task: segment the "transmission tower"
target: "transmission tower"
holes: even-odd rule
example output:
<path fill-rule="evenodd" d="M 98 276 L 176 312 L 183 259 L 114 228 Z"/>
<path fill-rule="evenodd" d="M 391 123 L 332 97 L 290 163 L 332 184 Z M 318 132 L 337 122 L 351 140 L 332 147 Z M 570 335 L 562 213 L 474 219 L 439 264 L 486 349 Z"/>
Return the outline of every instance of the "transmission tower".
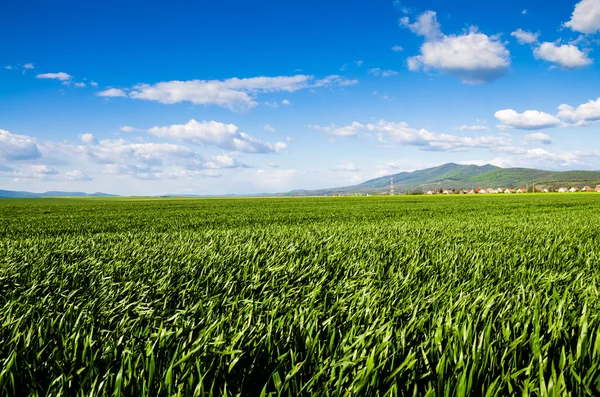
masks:
<path fill-rule="evenodd" d="M 393 176 L 390 176 L 390 195 L 395 195 L 394 188 Z"/>

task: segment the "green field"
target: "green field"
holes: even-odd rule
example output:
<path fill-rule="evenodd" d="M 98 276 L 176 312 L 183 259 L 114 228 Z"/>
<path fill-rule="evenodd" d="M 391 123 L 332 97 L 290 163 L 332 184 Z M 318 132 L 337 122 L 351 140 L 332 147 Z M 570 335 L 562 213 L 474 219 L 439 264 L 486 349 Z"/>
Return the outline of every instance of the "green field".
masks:
<path fill-rule="evenodd" d="M 329 395 L 392 396 L 399 395 L 474 396 L 600 394 L 600 193 L 585 194 L 401 197 L 241 199 L 37 199 L 0 201 L 0 395 L 156 396 L 229 395 Z"/>

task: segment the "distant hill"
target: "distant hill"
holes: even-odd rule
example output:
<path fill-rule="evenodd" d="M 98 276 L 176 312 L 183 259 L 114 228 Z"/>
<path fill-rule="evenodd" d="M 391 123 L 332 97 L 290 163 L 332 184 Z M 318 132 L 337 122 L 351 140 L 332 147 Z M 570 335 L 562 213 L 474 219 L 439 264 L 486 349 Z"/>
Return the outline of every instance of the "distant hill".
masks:
<path fill-rule="evenodd" d="M 18 191 L 0 190 L 0 198 L 31 198 L 54 197 L 118 197 L 115 195 L 99 192 L 89 194 L 82 192 L 73 192 L 51 191 L 46 192 L 42 193 L 37 193 L 22 191 Z"/>
<path fill-rule="evenodd" d="M 334 188 L 311 190 L 295 190 L 284 194 L 297 196 L 310 195 L 356 194 L 382 194 L 390 191 L 390 176 L 394 182 L 395 191 L 399 193 L 437 189 L 469 189 L 473 187 L 490 188 L 516 188 L 530 186 L 534 180 L 537 188 L 554 188 L 575 186 L 580 187 L 587 185 L 594 186 L 600 183 L 600 171 L 567 171 L 561 172 L 522 168 L 502 168 L 488 164 L 483 166 L 471 165 L 461 165 L 453 163 L 448 163 L 440 166 L 411 172 L 403 172 L 366 181 L 357 185 Z"/>

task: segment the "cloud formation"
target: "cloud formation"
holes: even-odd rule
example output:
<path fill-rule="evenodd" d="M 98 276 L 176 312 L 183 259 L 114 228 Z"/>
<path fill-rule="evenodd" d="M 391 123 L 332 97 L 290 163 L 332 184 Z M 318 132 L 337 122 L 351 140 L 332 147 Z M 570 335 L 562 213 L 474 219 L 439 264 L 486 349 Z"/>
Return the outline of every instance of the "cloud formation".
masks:
<path fill-rule="evenodd" d="M 564 26 L 569 28 L 574 31 L 586 34 L 593 34 L 600 31 L 600 2 L 597 0 L 581 0 L 575 7 L 570 20 L 563 24 Z"/>
<path fill-rule="evenodd" d="M 243 110 L 257 106 L 256 96 L 261 93 L 282 92 L 294 92 L 302 89 L 332 86 L 348 86 L 356 84 L 358 80 L 350 80 L 338 75 L 331 75 L 321 79 L 317 79 L 309 75 L 295 75 L 291 76 L 241 78 L 232 78 L 224 80 L 197 80 L 160 82 L 155 84 L 148 84 L 144 83 L 135 85 L 129 94 L 129 98 L 144 100 L 156 101 L 165 104 L 173 104 L 181 102 L 188 102 L 199 105 L 215 105 L 234 110 Z M 119 95 L 102 95 L 105 96 L 127 96 L 124 92 L 120 90 Z"/>
<path fill-rule="evenodd" d="M 64 72 L 59 72 L 57 73 L 48 73 L 38 74 L 36 77 L 39 79 L 55 79 L 61 81 L 68 81 L 70 80 L 74 77 Z"/>
<path fill-rule="evenodd" d="M 408 66 L 411 71 L 434 69 L 454 75 L 466 84 L 482 84 L 498 79 L 510 68 L 510 54 L 498 36 L 488 36 L 478 31 L 476 27 L 471 27 L 468 31 L 458 35 L 445 35 L 441 32 L 441 28 L 434 11 L 426 11 L 418 17 L 417 21 L 411 24 L 407 16 L 401 19 L 400 24 L 415 33 L 425 38 L 425 42 L 421 47 L 421 54 L 408 58 Z"/>
<path fill-rule="evenodd" d="M 158 137 L 182 141 L 202 145 L 218 147 L 222 149 L 248 153 L 273 153 L 282 151 L 286 149 L 287 145 L 281 141 L 274 144 L 260 141 L 245 133 L 240 131 L 236 125 L 223 123 L 214 121 L 205 121 L 199 122 L 193 119 L 184 124 L 165 126 L 160 127 L 156 126 L 148 130 L 148 133 Z"/>
<path fill-rule="evenodd" d="M 355 121 L 351 125 L 345 126 L 338 126 L 334 125 L 325 127 L 312 125 L 310 127 L 328 134 L 338 136 L 354 136 L 361 132 L 376 135 L 380 143 L 385 143 L 389 142 L 405 145 L 417 146 L 423 150 L 438 151 L 455 151 L 464 150 L 470 148 L 486 148 L 498 150 L 513 150 L 514 146 L 509 138 L 502 136 L 494 136 L 470 137 L 439 133 L 432 132 L 425 129 L 420 129 L 412 128 L 407 122 L 390 122 L 381 120 L 376 123 L 363 124 Z"/>
<path fill-rule="evenodd" d="M 535 110 L 528 110 L 522 113 L 519 113 L 512 109 L 498 110 L 494 115 L 497 119 L 505 125 L 518 129 L 529 130 L 543 129 L 557 126 L 560 124 L 560 120 L 553 115 Z"/>
<path fill-rule="evenodd" d="M 532 44 L 537 42 L 539 35 L 539 33 L 533 33 L 528 31 L 524 31 L 521 29 L 517 29 L 517 30 L 512 32 L 511 35 L 512 36 L 516 38 L 519 44 Z"/>
<path fill-rule="evenodd" d="M 581 68 L 592 64 L 593 62 L 586 53 L 580 50 L 577 46 L 570 44 L 557 45 L 554 43 L 544 42 L 534 49 L 534 54 L 535 58 L 547 61 L 553 63 L 557 66 L 566 69 Z"/>

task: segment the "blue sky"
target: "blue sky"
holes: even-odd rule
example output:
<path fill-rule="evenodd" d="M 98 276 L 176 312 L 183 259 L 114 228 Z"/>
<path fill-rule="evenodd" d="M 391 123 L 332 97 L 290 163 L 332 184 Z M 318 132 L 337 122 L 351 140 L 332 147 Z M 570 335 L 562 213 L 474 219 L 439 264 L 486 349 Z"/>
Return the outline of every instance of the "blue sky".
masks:
<path fill-rule="evenodd" d="M 353 184 L 375 177 L 452 162 L 559 169 L 600 169 L 600 149 L 597 145 L 600 128 L 599 56 L 600 0 L 538 1 L 507 1 L 495 4 L 477 1 L 270 1 L 170 2 L 24 1 L 6 0 L 0 8 L 0 189 L 39 191 L 52 190 L 102 191 L 127 195 L 260 193 Z"/>

